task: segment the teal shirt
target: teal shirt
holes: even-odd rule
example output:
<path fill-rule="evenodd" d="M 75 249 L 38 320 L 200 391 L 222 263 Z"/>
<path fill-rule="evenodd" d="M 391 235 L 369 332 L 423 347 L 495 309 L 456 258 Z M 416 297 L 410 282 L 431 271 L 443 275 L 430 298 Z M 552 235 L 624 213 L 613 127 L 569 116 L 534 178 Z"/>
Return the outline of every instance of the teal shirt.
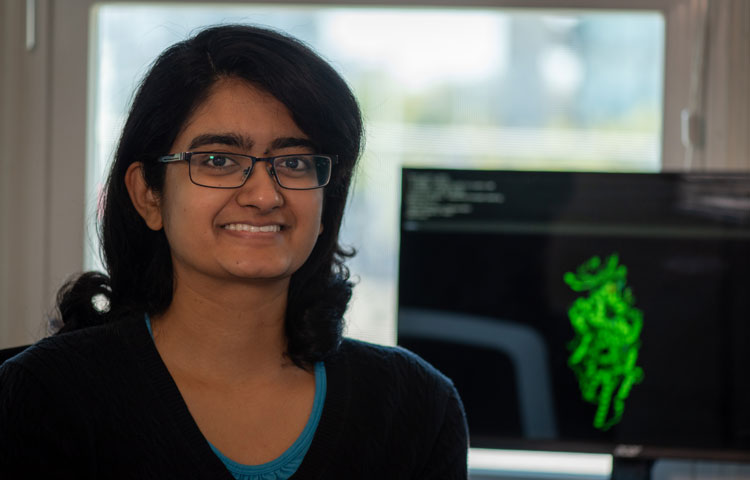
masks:
<path fill-rule="evenodd" d="M 302 462 L 311 444 L 321 417 L 326 394 L 326 372 L 323 362 L 317 362 L 314 367 L 315 379 L 315 396 L 312 411 L 304 430 L 293 444 L 280 456 L 274 460 L 260 465 L 249 465 L 241 464 L 230 459 L 223 454 L 213 445 L 209 443 L 210 447 L 221 460 L 233 476 L 239 480 L 284 480 L 290 478 L 296 471 Z M 147 327 L 153 338 L 149 316 L 145 317 Z"/>

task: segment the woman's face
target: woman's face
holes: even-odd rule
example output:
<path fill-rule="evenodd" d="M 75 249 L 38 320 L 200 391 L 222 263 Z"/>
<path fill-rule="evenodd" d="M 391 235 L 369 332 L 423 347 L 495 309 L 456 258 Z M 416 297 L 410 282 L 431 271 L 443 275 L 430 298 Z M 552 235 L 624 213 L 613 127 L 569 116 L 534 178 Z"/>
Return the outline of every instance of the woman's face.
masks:
<path fill-rule="evenodd" d="M 308 258 L 322 229 L 323 190 L 289 190 L 281 188 L 268 171 L 266 162 L 258 162 L 243 187 L 236 189 L 217 189 L 198 186 L 190 181 L 187 161 L 167 165 L 164 190 L 160 202 L 161 221 L 170 246 L 176 276 L 179 280 L 189 274 L 228 280 L 243 280 L 286 281 Z M 190 117 L 172 146 L 170 153 L 193 151 L 215 151 L 239 153 L 260 157 L 299 153 L 313 153 L 309 139 L 296 125 L 286 107 L 272 96 L 239 79 L 220 79 L 213 87 L 210 95 Z"/>

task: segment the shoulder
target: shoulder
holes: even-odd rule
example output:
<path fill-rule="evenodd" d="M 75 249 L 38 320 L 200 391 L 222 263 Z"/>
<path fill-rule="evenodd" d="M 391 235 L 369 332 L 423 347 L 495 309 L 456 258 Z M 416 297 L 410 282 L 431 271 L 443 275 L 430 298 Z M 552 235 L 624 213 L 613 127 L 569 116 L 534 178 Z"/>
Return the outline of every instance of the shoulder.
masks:
<path fill-rule="evenodd" d="M 5 396 L 12 390 L 14 398 L 19 399 L 20 382 L 30 388 L 34 385 L 66 395 L 66 392 L 74 392 L 77 388 L 90 389 L 91 385 L 101 384 L 114 372 L 121 370 L 128 364 L 124 359 L 128 346 L 136 343 L 134 332 L 137 324 L 133 319 L 129 319 L 99 326 L 90 327 L 45 338 L 32 345 L 19 354 L 5 361 L 0 368 L 0 396 Z M 17 385 L 12 389 L 8 387 L 11 382 Z"/>
<path fill-rule="evenodd" d="M 400 405 L 400 410 L 406 410 L 410 407 L 430 411 L 435 417 L 442 417 L 453 404 L 459 410 L 461 415 L 463 410 L 459 396 L 451 380 L 418 355 L 402 347 L 377 345 L 353 339 L 345 339 L 337 353 L 330 361 L 330 370 L 345 369 L 348 373 L 348 379 L 354 396 L 361 395 L 363 400 L 370 394 L 386 403 Z"/>
<path fill-rule="evenodd" d="M 36 472 L 54 472 L 55 478 L 88 478 L 84 472 L 92 473 L 104 465 L 120 465 L 120 472 L 130 472 L 151 464 L 133 462 L 132 458 L 147 458 L 154 444 L 150 439 L 162 438 L 153 433 L 160 432 L 154 419 L 166 410 L 158 402 L 157 390 L 144 385 L 143 352 L 152 344 L 141 316 L 45 338 L 4 363 L 0 371 L 0 478 L 23 478 L 32 464 Z"/>
<path fill-rule="evenodd" d="M 84 364 L 89 365 L 108 356 L 112 356 L 116 354 L 113 350 L 114 345 L 121 342 L 120 325 L 107 324 L 99 326 L 91 327 L 45 338 L 28 347 L 22 352 L 3 363 L 0 371 L 25 371 L 40 374 L 44 372 L 51 374 L 59 374 L 65 371 L 77 368 Z"/>
<path fill-rule="evenodd" d="M 98 375 L 91 375 L 95 363 L 85 361 L 92 332 L 85 333 L 73 332 L 66 334 L 45 338 L 3 363 L 0 370 L 0 476 L 11 473 L 15 474 L 32 464 L 43 471 L 53 467 L 65 477 L 66 468 L 79 461 L 86 442 L 87 420 L 91 413 L 80 399 L 80 393 L 90 388 Z"/>
<path fill-rule="evenodd" d="M 81 335 L 78 331 L 67 334 L 45 338 L 28 347 L 20 353 L 10 358 L 0 365 L 0 404 L 4 407 L 20 406 L 31 401 L 46 401 L 53 395 L 64 394 L 68 388 L 76 389 L 77 372 L 84 368 L 86 352 L 85 341 L 76 341 L 80 338 L 88 341 L 90 335 Z M 61 400 L 57 396 L 56 401 Z"/>
<path fill-rule="evenodd" d="M 347 338 L 343 342 L 339 350 L 338 355 L 344 356 L 351 367 L 357 373 L 366 373 L 377 376 L 385 376 L 392 379 L 407 380 L 411 382 L 430 383 L 440 388 L 453 389 L 451 380 L 430 364 L 416 354 L 402 347 L 378 345 Z"/>
<path fill-rule="evenodd" d="M 329 411 L 346 428 L 338 447 L 349 457 L 357 459 L 358 465 L 369 472 L 381 472 L 384 478 L 395 472 L 411 471 L 414 478 L 466 478 L 466 457 L 468 434 L 463 406 L 452 381 L 419 356 L 404 348 L 376 345 L 346 338 L 336 353 L 326 363 L 326 370 L 331 380 L 327 403 L 332 407 Z"/>

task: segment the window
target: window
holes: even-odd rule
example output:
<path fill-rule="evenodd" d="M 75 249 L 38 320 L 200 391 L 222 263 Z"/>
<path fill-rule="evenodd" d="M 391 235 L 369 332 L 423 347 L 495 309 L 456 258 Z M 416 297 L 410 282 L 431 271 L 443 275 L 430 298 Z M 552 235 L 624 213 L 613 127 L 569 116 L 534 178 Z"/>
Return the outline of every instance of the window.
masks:
<path fill-rule="evenodd" d="M 502 169 L 657 171 L 661 169 L 662 105 L 665 24 L 661 12 L 516 9 L 378 8 L 327 6 L 279 6 L 153 5 L 148 4 L 103 4 L 94 10 L 93 62 L 95 96 L 93 126 L 89 205 L 94 205 L 137 82 L 160 51 L 204 25 L 227 22 L 255 23 L 282 29 L 309 43 L 338 69 L 351 85 L 362 105 L 367 131 L 367 144 L 355 181 L 342 233 L 342 242 L 360 250 L 349 266 L 359 282 L 348 315 L 348 335 L 382 343 L 395 342 L 398 226 L 401 166 L 433 166 Z M 88 253 L 87 268 L 96 266 L 94 254 Z"/>

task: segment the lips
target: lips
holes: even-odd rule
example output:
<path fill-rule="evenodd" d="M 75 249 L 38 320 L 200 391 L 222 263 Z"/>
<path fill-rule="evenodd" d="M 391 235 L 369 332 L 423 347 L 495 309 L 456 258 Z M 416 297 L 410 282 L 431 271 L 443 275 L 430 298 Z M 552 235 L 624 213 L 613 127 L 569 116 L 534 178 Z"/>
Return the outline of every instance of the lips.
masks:
<path fill-rule="evenodd" d="M 278 232 L 282 230 L 282 226 L 278 224 L 274 224 L 258 226 L 249 224 L 239 223 L 232 223 L 221 226 L 223 229 L 234 231 L 251 232 L 256 233 L 261 232 L 270 233 L 274 232 Z"/>

